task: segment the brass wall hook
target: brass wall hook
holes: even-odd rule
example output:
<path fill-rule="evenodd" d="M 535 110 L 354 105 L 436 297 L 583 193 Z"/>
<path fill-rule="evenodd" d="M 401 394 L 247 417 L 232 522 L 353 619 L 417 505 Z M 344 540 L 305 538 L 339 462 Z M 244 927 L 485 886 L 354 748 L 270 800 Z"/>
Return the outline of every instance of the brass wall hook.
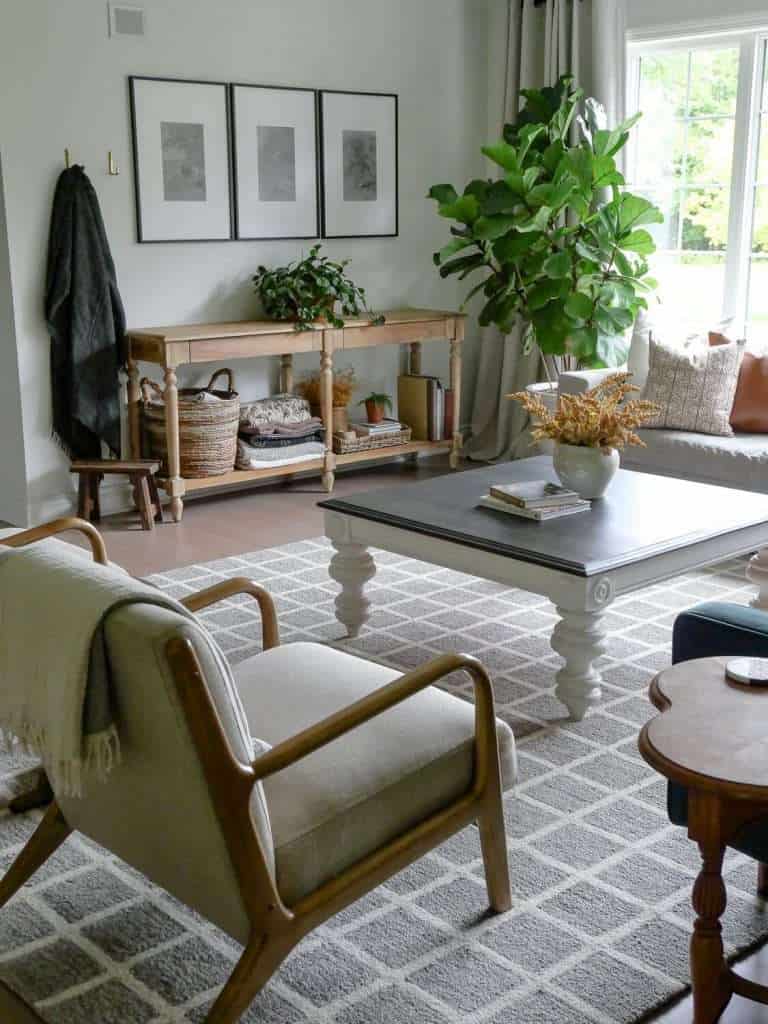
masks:
<path fill-rule="evenodd" d="M 108 174 L 111 176 L 117 176 L 120 174 L 120 170 L 113 156 L 113 152 L 110 150 L 108 153 Z"/>
<path fill-rule="evenodd" d="M 69 148 L 64 148 L 64 157 L 65 166 L 68 170 L 71 166 L 70 159 L 70 152 Z"/>

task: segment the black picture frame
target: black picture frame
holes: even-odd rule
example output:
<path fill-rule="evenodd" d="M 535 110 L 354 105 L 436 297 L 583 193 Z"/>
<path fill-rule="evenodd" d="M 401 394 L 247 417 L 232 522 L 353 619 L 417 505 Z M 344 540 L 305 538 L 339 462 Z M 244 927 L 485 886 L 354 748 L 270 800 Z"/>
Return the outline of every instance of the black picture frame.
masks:
<path fill-rule="evenodd" d="M 232 141 L 232 124 L 230 104 L 231 98 L 229 83 L 219 81 L 161 76 L 129 75 L 128 80 L 133 173 L 134 181 L 134 198 L 137 242 L 141 244 L 175 244 L 213 242 L 230 242 L 234 240 L 234 195 Z M 169 238 L 146 238 L 143 224 L 141 191 L 140 158 L 138 140 L 135 83 L 146 81 L 221 87 L 224 91 L 227 159 L 228 207 L 229 233 L 227 237 Z"/>
<path fill-rule="evenodd" d="M 231 147 L 231 166 L 233 186 L 233 240 L 238 241 L 262 241 L 315 240 L 321 238 L 322 226 L 322 204 L 320 150 L 321 139 L 320 128 L 319 93 L 317 89 L 308 87 L 238 82 L 229 83 L 230 98 L 229 103 Z M 236 90 L 245 88 L 283 92 L 298 92 L 311 94 L 313 98 L 314 128 L 315 200 L 316 205 L 315 230 L 313 234 L 255 235 L 240 235 L 240 218 L 239 205 L 240 187 L 238 165 L 236 115 Z"/>
<path fill-rule="evenodd" d="M 377 238 L 399 237 L 399 96 L 395 93 L 327 89 L 318 91 L 318 112 L 319 134 L 321 207 L 322 211 L 321 228 L 323 239 Z M 328 227 L 327 194 L 326 190 L 327 176 L 325 149 L 325 123 L 326 119 L 324 97 L 336 95 L 371 97 L 391 99 L 394 105 L 394 232 L 334 233 L 329 233 Z"/>

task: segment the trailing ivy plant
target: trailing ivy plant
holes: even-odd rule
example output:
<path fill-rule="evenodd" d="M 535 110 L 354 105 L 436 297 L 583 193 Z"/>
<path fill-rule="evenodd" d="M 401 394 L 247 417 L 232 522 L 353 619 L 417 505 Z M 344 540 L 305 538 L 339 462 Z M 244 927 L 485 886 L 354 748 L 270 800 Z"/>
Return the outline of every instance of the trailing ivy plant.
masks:
<path fill-rule="evenodd" d="M 536 343 L 544 356 L 568 356 L 589 367 L 620 365 L 627 358 L 625 333 L 657 283 L 648 277 L 647 258 L 656 248 L 646 225 L 663 222 L 662 214 L 649 200 L 626 191 L 614 158 L 625 145 L 639 114 L 613 129 L 607 128 L 604 109 L 594 100 L 585 100 L 583 117 L 577 112 L 585 94 L 573 86 L 572 76 L 563 76 L 555 87 L 522 91 L 526 103 L 516 123 L 505 126 L 503 139 L 481 151 L 503 170 L 499 180 L 473 180 L 460 196 L 452 185 L 433 185 L 428 196 L 437 201 L 439 215 L 458 223 L 450 229 L 454 239 L 433 256 L 443 278 L 457 274 L 461 280 L 478 271 L 485 274 L 466 299 L 481 291 L 486 299 L 479 318 L 481 325 L 495 324 L 506 334 L 519 319 L 526 323 L 525 346 Z"/>
<path fill-rule="evenodd" d="M 313 323 L 322 319 L 337 329 L 344 327 L 344 321 L 336 312 L 336 305 L 340 306 L 342 316 L 358 317 L 366 313 L 374 325 L 384 323 L 384 316 L 372 314 L 368 306 L 364 289 L 354 284 L 345 272 L 350 261 L 334 262 L 320 254 L 321 245 L 312 246 L 308 255 L 300 260 L 283 267 L 272 269 L 260 266 L 252 281 L 259 294 L 266 314 L 272 319 L 295 322 L 295 329 L 299 331 L 311 329 Z"/>

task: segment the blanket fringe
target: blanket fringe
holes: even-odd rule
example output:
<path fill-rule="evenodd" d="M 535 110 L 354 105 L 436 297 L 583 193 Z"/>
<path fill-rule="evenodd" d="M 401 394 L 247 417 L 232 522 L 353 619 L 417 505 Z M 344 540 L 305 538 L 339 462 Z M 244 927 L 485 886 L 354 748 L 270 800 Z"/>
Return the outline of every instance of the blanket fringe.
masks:
<path fill-rule="evenodd" d="M 0 740 L 6 752 L 11 753 L 21 752 L 41 759 L 52 787 L 57 794 L 75 798 L 83 798 L 85 782 L 88 778 L 95 777 L 99 783 L 104 783 L 116 764 L 121 763 L 121 751 L 119 737 L 115 726 L 111 725 L 105 730 L 84 737 L 82 755 L 79 759 L 55 760 L 51 758 L 46 730 L 28 722 L 10 721 L 6 718 L 0 720 Z"/>

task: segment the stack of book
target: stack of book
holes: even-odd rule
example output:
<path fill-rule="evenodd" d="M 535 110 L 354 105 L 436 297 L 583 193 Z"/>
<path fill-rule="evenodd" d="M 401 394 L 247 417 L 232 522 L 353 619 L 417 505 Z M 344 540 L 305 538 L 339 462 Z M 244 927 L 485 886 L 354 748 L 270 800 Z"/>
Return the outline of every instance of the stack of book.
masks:
<path fill-rule="evenodd" d="M 481 498 L 479 506 L 540 522 L 546 521 L 588 510 L 591 506 L 591 502 L 581 498 L 576 492 L 544 480 L 492 485 L 488 494 Z"/>
<path fill-rule="evenodd" d="M 376 423 L 366 422 L 355 422 L 350 424 L 350 429 L 354 431 L 358 437 L 377 437 L 399 433 L 404 429 L 403 425 L 397 420 L 386 418 L 381 421 Z"/>

